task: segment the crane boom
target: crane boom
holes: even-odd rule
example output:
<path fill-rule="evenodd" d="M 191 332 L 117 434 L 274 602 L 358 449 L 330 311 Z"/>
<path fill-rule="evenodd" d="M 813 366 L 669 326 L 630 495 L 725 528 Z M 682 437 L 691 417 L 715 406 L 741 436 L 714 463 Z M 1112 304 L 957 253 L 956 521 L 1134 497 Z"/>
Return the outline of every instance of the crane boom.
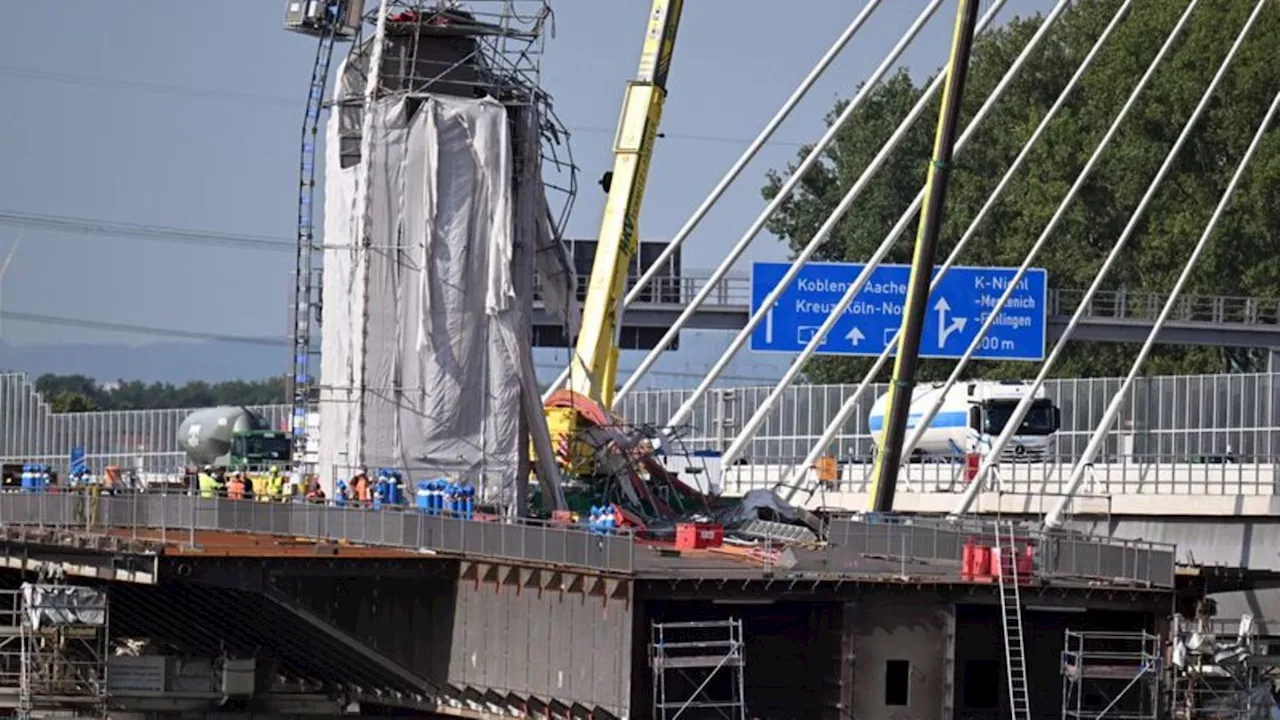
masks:
<path fill-rule="evenodd" d="M 612 173 L 605 176 L 607 198 L 583 311 L 581 328 L 571 366 L 569 390 L 588 397 L 605 408 L 610 407 L 616 379 L 617 334 L 628 269 L 638 243 L 638 222 L 649 168 L 666 95 L 666 85 L 684 0 L 654 0 L 649 15 L 637 78 L 627 84 L 619 122 L 614 141 L 614 163 Z"/>

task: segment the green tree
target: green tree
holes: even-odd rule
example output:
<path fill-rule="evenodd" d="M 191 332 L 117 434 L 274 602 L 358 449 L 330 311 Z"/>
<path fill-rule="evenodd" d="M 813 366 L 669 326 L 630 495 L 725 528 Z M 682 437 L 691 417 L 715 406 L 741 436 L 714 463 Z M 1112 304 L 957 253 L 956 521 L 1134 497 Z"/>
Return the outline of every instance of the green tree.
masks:
<path fill-rule="evenodd" d="M 61 391 L 51 398 L 50 403 L 53 412 L 60 413 L 71 413 L 92 412 L 100 409 L 86 394 L 70 391 Z"/>
<path fill-rule="evenodd" d="M 135 410 L 199 407 L 215 405 L 264 405 L 284 402 L 286 386 L 283 378 L 270 378 L 259 381 L 228 381 L 213 383 L 196 381 L 177 386 L 166 383 L 147 383 L 123 380 L 106 387 L 86 376 L 45 374 L 37 378 L 36 389 L 49 401 L 55 412 L 89 412 L 99 410 Z"/>
<path fill-rule="evenodd" d="M 1048 269 L 1052 287 L 1084 289 L 1094 279 L 1108 250 L 1123 229 L 1255 3 L 1251 0 L 1221 0 L 1199 9 L 1035 263 Z M 1280 14 L 1265 11 L 1107 280 L 1107 288 L 1134 294 L 1168 292 L 1280 84 L 1280 68 L 1270 57 L 1270 39 L 1280 34 Z M 961 264 L 1017 266 L 1040 234 L 1185 7 L 1183 1 L 1135 4 L 959 259 Z M 949 253 L 1113 15 L 1121 0 L 1082 0 L 1063 15 L 955 162 L 937 262 Z M 1270 198 L 1280 178 L 1280 137 L 1265 141 L 1185 294 L 1271 297 L 1280 278 L 1279 205 Z M 768 227 L 795 252 L 805 245 L 924 90 L 901 71 L 875 88 L 823 157 Z M 938 108 L 935 100 L 816 255 L 821 260 L 865 261 L 922 187 Z M 1038 17 L 1016 19 L 978 38 L 964 101 L 964 128 L 1040 24 Z M 1148 373 L 1259 370 L 1262 353 L 1198 347 L 1158 346 L 1145 366 Z M 1126 370 L 1138 346 L 1073 342 L 1053 371 L 1058 377 L 1114 375 Z M 866 359 L 818 358 L 806 373 L 815 382 L 859 381 L 871 364 Z M 1028 364 L 975 362 L 968 367 L 972 377 L 1025 377 L 1034 371 Z M 910 262 L 915 222 L 889 253 L 886 262 Z M 950 361 L 924 361 L 921 379 L 945 377 L 955 365 Z M 793 163 L 786 173 L 770 172 L 762 194 L 772 199 Z"/>

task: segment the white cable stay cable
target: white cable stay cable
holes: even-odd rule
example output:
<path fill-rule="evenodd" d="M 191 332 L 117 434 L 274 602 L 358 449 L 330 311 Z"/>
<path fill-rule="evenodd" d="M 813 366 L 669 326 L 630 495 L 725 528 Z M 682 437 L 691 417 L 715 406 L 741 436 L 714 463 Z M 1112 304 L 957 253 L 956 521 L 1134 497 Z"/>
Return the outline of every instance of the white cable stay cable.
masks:
<path fill-rule="evenodd" d="M 1176 160 L 1178 153 L 1191 135 L 1257 18 L 1260 10 L 1270 0 L 1260 0 L 1236 38 L 1145 192 L 1120 235 L 1113 245 L 1049 356 L 1042 364 L 1026 395 L 1020 400 L 999 436 L 979 465 L 978 471 L 955 508 L 947 517 L 957 519 L 966 512 L 976 498 L 992 469 L 998 462 L 1011 439 L 1021 425 L 1034 399 L 1035 394 L 1043 384 L 1074 333 L 1096 293 L 1103 283 L 1127 242 L 1137 228 L 1148 205 Z M 1175 33 L 1184 25 L 1199 1 L 1192 0 L 1175 27 Z M 992 314 L 998 313 L 1002 303 L 998 303 Z M 1000 301 L 1007 300 L 1010 293 L 1006 293 Z"/>
<path fill-rule="evenodd" d="M 676 252 L 750 162 L 773 135 L 821 76 L 837 58 L 883 0 L 870 0 L 813 67 L 787 100 L 721 179 L 663 250 L 648 270 L 643 273 L 625 297 L 619 311 L 620 315 L 636 301 L 669 259 Z M 544 402 L 567 382 L 571 370 L 567 365 L 543 394 Z M 620 332 L 621 321 L 616 324 Z"/>
<path fill-rule="evenodd" d="M 908 456 L 919 442 L 943 404 L 942 399 L 958 380 L 977 352 L 990 329 L 995 326 L 1000 314 L 1007 303 L 1018 290 L 1018 286 L 1058 225 L 1054 221 L 1064 217 L 1076 193 L 1069 191 L 1050 224 L 1032 246 L 995 305 L 991 308 L 987 318 L 939 391 L 937 398 L 922 416 L 914 431 L 904 445 L 903 455 Z M 1250 17 L 1237 41 L 1241 41 L 1251 27 L 1256 15 Z M 1216 83 L 1211 83 L 1201 103 L 1207 103 L 1216 87 Z M 1224 74 L 1234 56 L 1229 53 L 1219 71 Z M 1084 175 L 1072 189 L 1078 191 L 1084 184 Z M 1148 188 L 1148 194 L 1154 194 L 1154 186 Z M 1123 235 L 1120 244 L 1127 240 L 1128 235 Z M 1140 216 L 1145 204 L 1136 212 Z M 1157 178 L 1157 183 L 1162 179 L 1162 175 Z M 1180 145 L 1174 147 L 1174 154 Z M 1193 127 L 1193 123 L 1186 128 Z"/>
<path fill-rule="evenodd" d="M 1073 468 L 1067 491 L 1046 517 L 1045 526 L 1049 528 L 1061 527 L 1072 498 L 1082 482 L 1086 471 L 1093 462 L 1126 397 L 1160 332 L 1176 305 L 1179 297 L 1229 205 L 1240 181 L 1256 153 L 1280 106 L 1280 94 L 1277 94 L 1229 183 L 1169 296 L 1123 382 L 1094 431 L 1084 452 Z"/>
<path fill-rule="evenodd" d="M 988 215 L 1030 155 L 1032 150 L 1067 101 L 1102 48 L 1131 8 L 1133 0 L 1125 0 L 1084 58 L 1075 72 L 1026 142 L 1002 178 L 992 191 L 937 273 L 931 284 L 930 293 L 936 288 L 975 235 Z M 785 490 L 785 499 L 790 501 L 799 490 L 799 475 L 805 474 L 828 449 L 854 410 L 859 399 L 884 367 L 896 343 L 900 331 L 896 331 L 860 383 L 843 403 L 801 464 L 788 469 L 774 489 Z"/>
<path fill-rule="evenodd" d="M 809 169 L 821 159 L 828 147 L 885 74 L 896 62 L 941 4 L 941 0 L 931 0 L 871 75 L 801 163 L 790 175 L 778 192 L 716 268 L 669 329 L 629 376 L 614 398 L 615 407 L 637 384 L 674 340 L 707 298 L 716 290 L 718 285 L 772 216 L 784 203 Z M 916 117 L 922 112 L 928 98 L 940 90 L 943 83 L 935 81 L 912 112 Z M 902 139 L 913 120 L 911 113 L 889 141 L 893 146 Z M 983 19 L 984 26 L 1007 0 L 996 0 L 997 5 Z"/>
<path fill-rule="evenodd" d="M 922 205 L 925 192 L 923 186 L 912 203 L 874 253 L 799 355 L 794 359 L 775 387 L 734 439 L 723 455 L 722 461 L 730 465 L 736 461 L 779 402 L 784 394 L 825 341 L 830 331 L 843 317 L 846 310 L 877 268 Z M 1052 27 L 1061 14 L 1070 4 L 1070 0 L 1059 0 L 1040 25 L 983 104 L 956 144 L 955 153 L 961 152 Z M 819 236 L 825 237 L 843 217 L 849 205 L 842 202 L 819 231 Z M 749 323 L 740 336 L 742 342 L 731 347 L 729 352 L 737 352 L 749 339 L 756 325 Z M 790 287 L 791 278 L 785 275 L 775 290 L 779 295 Z M 757 313 L 762 319 L 773 306 L 767 298 L 764 305 Z M 796 260 L 802 266 L 807 258 L 799 255 Z M 794 275 L 798 275 L 800 269 L 796 267 Z"/>
<path fill-rule="evenodd" d="M 759 324 L 828 236 L 852 204 L 871 182 L 875 174 L 910 131 L 942 86 L 948 74 L 944 71 L 938 74 L 894 132 L 846 193 L 836 208 L 794 260 L 778 284 L 764 299 L 761 305 L 709 370 L 704 378 L 667 422 L 667 429 L 678 427 L 687 420 L 700 400 L 730 364 Z M 638 382 L 641 372 L 656 361 L 656 352 L 651 352 L 621 390 L 625 393 Z M 988 12 L 979 22 L 975 32 L 981 32 L 992 21 L 1004 4 L 1005 0 L 996 0 Z M 974 119 L 977 123 L 989 108 L 985 104 Z M 695 306 L 687 309 L 682 318 L 693 313 Z M 963 137 L 957 147 L 965 143 Z M 674 335 L 674 328 L 667 335 Z"/>

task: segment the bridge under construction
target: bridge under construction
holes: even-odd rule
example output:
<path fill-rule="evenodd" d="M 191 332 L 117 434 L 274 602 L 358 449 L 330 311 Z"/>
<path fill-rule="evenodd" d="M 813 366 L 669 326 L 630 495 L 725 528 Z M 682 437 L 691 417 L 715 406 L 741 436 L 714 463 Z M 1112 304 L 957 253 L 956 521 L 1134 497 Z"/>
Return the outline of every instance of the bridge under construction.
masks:
<path fill-rule="evenodd" d="M 196 483 L 147 483 L 168 469 L 143 468 L 135 482 L 83 482 L 86 458 L 128 457 L 119 426 L 87 440 L 66 433 L 91 421 L 52 415 L 24 378 L 0 378 L 0 408 L 8 410 L 0 454 L 22 463 L 21 481 L 0 496 L 0 704 L 23 716 L 143 714 L 597 718 L 1014 718 L 1204 718 L 1276 712 L 1273 639 L 1256 611 L 1224 618 L 1213 598 L 1280 587 L 1276 570 L 1182 558 L 1179 545 L 1099 533 L 1098 478 L 1116 432 L 1134 434 L 1131 397 L 1156 342 L 1280 348 L 1269 302 L 1184 296 L 1190 278 L 1257 165 L 1280 104 L 1253 108 L 1230 72 L 1280 21 L 1275 2 L 1239 0 L 1228 17 L 1200 0 L 1180 0 L 1178 17 L 1144 16 L 1165 34 L 1101 116 L 1097 145 L 1053 212 L 968 334 L 951 376 L 919 404 L 913 394 L 929 295 L 971 243 L 1064 107 L 1082 101 L 1081 80 L 1141 3 L 1112 0 L 1068 80 L 977 213 L 934 274 L 949 173 L 1035 54 L 1046 51 L 1082 3 L 1059 0 L 1041 19 L 981 105 L 961 113 L 973 39 L 996 22 L 1007 0 L 958 0 L 951 57 L 858 177 L 840 180 L 840 200 L 769 288 L 744 306 L 730 271 L 944 2 L 920 0 L 920 13 L 715 269 L 673 289 L 652 285 L 661 269 L 883 1 L 870 0 L 641 277 L 626 278 L 684 3 L 653 0 L 637 79 L 628 83 L 595 262 L 580 311 L 563 242 L 564 213 L 547 196 L 562 129 L 538 83 L 538 54 L 551 10 L 543 0 L 478 0 L 465 4 L 380 0 L 376 11 L 335 0 L 287 3 L 287 25 L 317 44 L 302 134 L 289 405 L 280 410 L 300 475 L 320 476 L 304 497 L 254 486 L 262 468 L 198 469 Z M 1089 288 L 1049 293 L 1053 345 L 995 430 L 980 412 L 956 412 L 958 429 L 981 436 L 957 464 L 911 461 L 988 335 L 1044 251 L 1158 72 L 1176 66 L 1194 27 L 1229 22 L 1234 39 L 1186 102 L 1188 114 L 1117 238 L 1100 240 L 1097 274 Z M 722 375 L 916 124 L 937 105 L 938 131 L 921 192 L 803 340 L 784 376 L 741 413 L 724 414 Z M 781 463 L 760 456 L 757 441 L 795 394 L 805 369 L 917 215 L 920 228 L 900 319 L 864 380 L 838 397 Z M 1153 199 L 1214 108 L 1239 105 L 1244 134 L 1221 163 L 1228 172 L 1169 292 L 1135 299 L 1103 289 L 1121 251 L 1143 231 Z M 1063 450 L 1046 442 L 1037 480 L 1043 512 L 1002 504 L 1030 464 L 1007 461 L 1033 404 L 1061 420 L 1044 387 L 1068 342 L 1084 339 L 1141 342 L 1137 356 Z M 697 385 L 669 406 L 644 404 L 637 386 L 683 329 L 700 326 L 737 331 Z M 577 340 L 571 363 L 540 399 L 530 353 L 536 277 L 544 306 Z M 616 384 L 619 326 L 631 321 L 663 330 L 634 371 Z M 709 406 L 719 407 L 712 479 L 680 432 Z M 1179 487 L 1182 466 L 1228 465 L 1238 447 L 1112 485 Z M 1275 407 L 1269 394 L 1250 451 L 1255 466 L 1273 452 Z M 863 401 L 893 354 L 893 379 L 874 423 Z M 313 221 L 321 140 L 325 153 L 324 244 Z M 62 481 L 46 455 L 66 454 L 78 448 Z M 335 45 L 352 49 L 331 74 Z"/>

